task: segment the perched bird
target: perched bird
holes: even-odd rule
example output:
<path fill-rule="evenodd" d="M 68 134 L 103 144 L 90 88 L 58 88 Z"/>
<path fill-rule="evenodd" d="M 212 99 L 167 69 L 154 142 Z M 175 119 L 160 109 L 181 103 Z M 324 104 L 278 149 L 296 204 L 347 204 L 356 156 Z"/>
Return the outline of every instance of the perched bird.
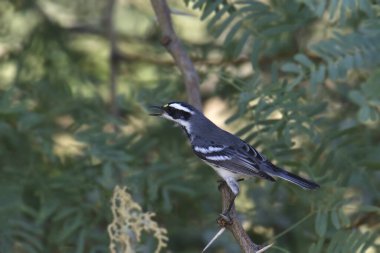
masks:
<path fill-rule="evenodd" d="M 191 143 L 193 152 L 201 159 L 215 170 L 220 177 L 225 181 L 235 196 L 229 205 L 229 209 L 222 215 L 227 216 L 233 206 L 234 200 L 239 193 L 239 189 L 238 180 L 248 177 L 257 177 L 266 179 L 270 181 L 275 181 L 275 178 L 280 178 L 297 185 L 305 189 L 314 189 L 319 188 L 319 185 L 313 182 L 296 175 L 278 167 L 273 164 L 262 155 L 254 148 L 236 136 L 218 127 L 193 106 L 183 102 L 171 102 L 162 106 L 151 106 L 152 111 L 151 116 L 160 116 L 179 124 L 186 133 Z"/>

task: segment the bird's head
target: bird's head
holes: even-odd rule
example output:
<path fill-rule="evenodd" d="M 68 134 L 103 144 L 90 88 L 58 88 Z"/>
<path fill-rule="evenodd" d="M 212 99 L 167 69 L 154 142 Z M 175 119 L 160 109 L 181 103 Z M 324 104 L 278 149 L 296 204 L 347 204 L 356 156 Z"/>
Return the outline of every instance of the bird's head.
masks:
<path fill-rule="evenodd" d="M 175 122 L 181 126 L 185 129 L 187 133 L 191 133 L 192 123 L 195 119 L 203 116 L 203 114 L 194 107 L 186 103 L 182 102 L 171 102 L 161 106 L 149 106 L 152 111 L 150 114 L 152 116 L 159 116 Z"/>

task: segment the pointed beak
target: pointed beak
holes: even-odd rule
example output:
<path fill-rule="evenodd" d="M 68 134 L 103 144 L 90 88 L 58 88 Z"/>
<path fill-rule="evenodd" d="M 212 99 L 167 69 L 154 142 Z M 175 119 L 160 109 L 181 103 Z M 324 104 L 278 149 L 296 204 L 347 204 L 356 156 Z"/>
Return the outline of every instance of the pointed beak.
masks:
<path fill-rule="evenodd" d="M 151 105 L 150 107 L 149 105 L 149 109 L 152 111 L 149 113 L 149 115 L 154 116 L 161 116 L 164 112 L 163 108 L 160 106 Z"/>

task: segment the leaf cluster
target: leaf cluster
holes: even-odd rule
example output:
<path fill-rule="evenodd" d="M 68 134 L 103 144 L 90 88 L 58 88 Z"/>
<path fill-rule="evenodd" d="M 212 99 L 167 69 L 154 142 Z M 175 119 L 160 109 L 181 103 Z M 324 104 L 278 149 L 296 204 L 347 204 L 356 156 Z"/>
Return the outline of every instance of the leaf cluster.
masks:
<path fill-rule="evenodd" d="M 209 29 L 215 37 L 222 39 L 226 58 L 247 57 L 255 73 L 251 75 L 239 75 L 239 71 L 226 68 L 220 70 L 221 85 L 235 91 L 228 98 L 232 104 L 237 105 L 236 113 L 227 121 L 241 127 L 237 133 L 277 163 L 291 170 L 306 173 L 322 185 L 321 191 L 310 193 L 297 193 L 291 197 L 287 191 L 277 191 L 266 185 L 261 190 L 253 189 L 250 195 L 258 207 L 253 215 L 248 215 L 255 227 L 258 223 L 272 228 L 281 223 L 286 224 L 275 238 L 280 240 L 284 237 L 284 246 L 276 246 L 272 251 L 295 252 L 309 247 L 309 252 L 364 252 L 370 247 L 375 247 L 376 221 L 379 215 L 378 204 L 378 180 L 377 171 L 380 166 L 377 158 L 379 150 L 376 146 L 378 141 L 379 112 L 377 90 L 379 84 L 374 84 L 379 68 L 378 56 L 379 52 L 378 33 L 378 5 L 370 1 L 242 1 L 200 1 L 192 2 L 192 7 L 202 9 L 202 18 L 208 18 Z M 302 232 L 296 232 L 300 225 L 306 223 L 312 226 L 310 217 L 314 217 L 314 234 L 300 239 Z M 310 210 L 301 218 L 296 218 L 292 215 L 302 206 L 302 210 Z M 285 206 L 282 202 L 285 198 L 294 200 L 294 206 Z M 267 210 L 278 204 L 278 209 L 261 214 L 260 209 Z M 272 223 L 265 220 L 267 216 L 277 217 Z M 292 224 L 290 216 L 300 221 Z M 367 223 L 357 222 L 367 218 L 371 221 Z M 294 231 L 294 236 L 288 235 L 288 231 Z M 372 196 L 368 202 L 367 194 Z M 267 191 L 271 193 L 268 199 Z"/>

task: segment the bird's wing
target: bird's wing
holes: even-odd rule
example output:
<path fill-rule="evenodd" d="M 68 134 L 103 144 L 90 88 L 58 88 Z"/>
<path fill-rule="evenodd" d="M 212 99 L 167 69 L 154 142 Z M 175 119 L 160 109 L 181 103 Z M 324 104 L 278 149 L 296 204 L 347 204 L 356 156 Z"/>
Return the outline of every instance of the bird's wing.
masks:
<path fill-rule="evenodd" d="M 259 164 L 266 160 L 263 156 L 252 147 L 247 144 L 243 142 L 241 146 L 237 147 L 227 146 L 223 145 L 209 146 L 206 148 L 199 147 L 197 146 L 193 146 L 193 150 L 195 154 L 203 160 L 214 165 L 224 168 L 234 173 L 241 174 L 249 176 L 258 176 L 267 179 L 271 181 L 275 181 L 275 179 L 263 171 L 260 170 Z"/>

